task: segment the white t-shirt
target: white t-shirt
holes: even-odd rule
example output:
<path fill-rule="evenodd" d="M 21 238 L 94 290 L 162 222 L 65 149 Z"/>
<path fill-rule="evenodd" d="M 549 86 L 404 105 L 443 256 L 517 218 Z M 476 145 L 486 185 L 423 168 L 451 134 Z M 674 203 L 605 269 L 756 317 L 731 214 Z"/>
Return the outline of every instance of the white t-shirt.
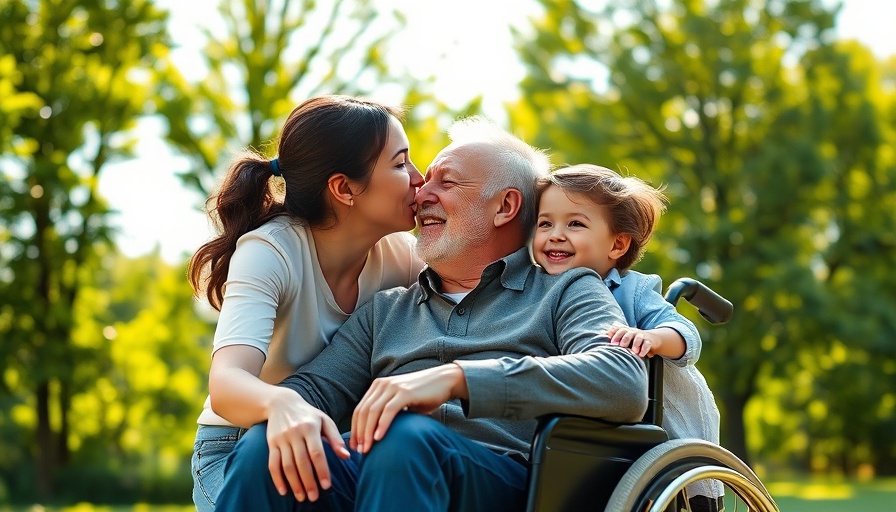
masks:
<path fill-rule="evenodd" d="M 310 229 L 282 215 L 242 236 L 231 259 L 224 297 L 215 333 L 213 351 L 228 345 L 250 345 L 262 351 L 266 357 L 259 378 L 274 385 L 320 353 L 349 315 L 338 306 L 321 272 L 316 249 Z M 398 286 L 408 286 L 414 282 L 424 265 L 415 253 L 413 236 L 405 231 L 388 235 L 379 240 L 370 251 L 358 280 L 359 290 L 357 305 L 363 304 L 378 291 Z M 208 398 L 198 419 L 199 424 L 231 426 L 229 422 L 213 412 Z"/>

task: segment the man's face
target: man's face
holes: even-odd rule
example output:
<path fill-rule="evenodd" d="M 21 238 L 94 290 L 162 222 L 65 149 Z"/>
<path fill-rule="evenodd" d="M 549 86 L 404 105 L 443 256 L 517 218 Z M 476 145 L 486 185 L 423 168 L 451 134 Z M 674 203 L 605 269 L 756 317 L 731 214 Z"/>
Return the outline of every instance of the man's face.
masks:
<path fill-rule="evenodd" d="M 430 266 L 447 261 L 460 263 L 469 251 L 488 243 L 494 219 L 487 212 L 490 200 L 481 196 L 487 179 L 489 166 L 493 159 L 488 146 L 469 144 L 464 145 L 451 145 L 440 152 L 429 167 L 425 176 L 425 182 L 416 195 L 419 234 L 417 242 L 417 252 Z"/>

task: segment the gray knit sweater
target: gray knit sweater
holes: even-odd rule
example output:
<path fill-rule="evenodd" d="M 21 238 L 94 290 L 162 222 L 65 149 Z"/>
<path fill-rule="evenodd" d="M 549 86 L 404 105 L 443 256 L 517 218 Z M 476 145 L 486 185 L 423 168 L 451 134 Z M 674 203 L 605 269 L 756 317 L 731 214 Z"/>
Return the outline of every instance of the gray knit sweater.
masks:
<path fill-rule="evenodd" d="M 325 350 L 282 383 L 337 420 L 350 413 L 376 377 L 407 373 L 453 362 L 463 368 L 469 393 L 468 401 L 451 400 L 431 416 L 459 433 L 501 453 L 516 453 L 527 457 L 537 417 L 552 412 L 603 418 L 610 421 L 635 422 L 642 418 L 647 402 L 647 376 L 644 362 L 626 349 L 609 345 L 606 330 L 614 323 L 626 323 L 621 310 L 598 275 L 589 269 L 575 269 L 553 276 L 532 265 L 525 247 L 485 268 L 478 286 L 457 304 L 439 292 L 439 276 L 427 267 L 413 286 L 380 291 L 348 319 Z"/>

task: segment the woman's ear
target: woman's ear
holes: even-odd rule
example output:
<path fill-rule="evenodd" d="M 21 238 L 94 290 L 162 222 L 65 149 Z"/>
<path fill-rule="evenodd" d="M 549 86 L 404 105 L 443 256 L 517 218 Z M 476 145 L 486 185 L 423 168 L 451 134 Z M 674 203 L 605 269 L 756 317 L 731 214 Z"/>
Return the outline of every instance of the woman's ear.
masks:
<path fill-rule="evenodd" d="M 613 260 L 617 260 L 623 256 L 629 249 L 631 242 L 631 236 L 627 234 L 617 234 L 614 239 L 612 247 L 609 254 L 609 258 Z"/>
<path fill-rule="evenodd" d="M 327 190 L 335 201 L 350 206 L 354 205 L 353 193 L 351 189 L 348 177 L 341 173 L 337 173 L 329 177 Z"/>
<path fill-rule="evenodd" d="M 514 219 L 518 217 L 522 206 L 522 195 L 520 191 L 512 188 L 508 188 L 501 193 L 499 206 L 494 219 L 494 223 L 495 227 L 500 227 L 511 222 Z"/>

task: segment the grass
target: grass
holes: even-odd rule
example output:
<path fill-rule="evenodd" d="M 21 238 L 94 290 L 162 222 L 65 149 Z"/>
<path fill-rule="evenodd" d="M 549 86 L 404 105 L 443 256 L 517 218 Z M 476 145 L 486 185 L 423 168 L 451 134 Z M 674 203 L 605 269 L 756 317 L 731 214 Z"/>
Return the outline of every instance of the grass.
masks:
<path fill-rule="evenodd" d="M 847 512 L 851 511 L 868 512 L 887 512 L 896 510 L 896 478 L 882 478 L 865 481 L 839 479 L 806 479 L 780 480 L 765 482 L 769 491 L 775 499 L 782 512 Z"/>
<path fill-rule="evenodd" d="M 782 512 L 888 512 L 896 510 L 896 478 L 881 478 L 868 481 L 860 481 L 840 479 L 811 479 L 771 480 L 765 482 L 769 490 Z M 0 512 L 191 512 L 195 510 L 191 505 L 156 505 L 138 504 L 123 506 L 112 506 L 81 503 L 73 505 L 58 507 L 44 507 L 40 505 L 13 507 L 0 505 Z"/>
<path fill-rule="evenodd" d="M 92 503 L 80 503 L 73 505 L 67 505 L 59 507 L 38 505 L 9 507 L 10 506 L 0 505 L 0 512 L 196 512 L 196 508 L 192 504 L 176 505 L 149 505 L 145 503 L 136 503 L 132 505 L 99 505 Z"/>
<path fill-rule="evenodd" d="M 44 506 L 37 504 L 29 506 L 22 506 L 12 507 L 0 505 L 0 512 L 196 512 L 192 504 L 176 505 L 156 505 L 144 504 L 122 505 L 103 505 L 87 503 L 79 503 L 77 504 L 57 507 L 53 506 Z"/>

